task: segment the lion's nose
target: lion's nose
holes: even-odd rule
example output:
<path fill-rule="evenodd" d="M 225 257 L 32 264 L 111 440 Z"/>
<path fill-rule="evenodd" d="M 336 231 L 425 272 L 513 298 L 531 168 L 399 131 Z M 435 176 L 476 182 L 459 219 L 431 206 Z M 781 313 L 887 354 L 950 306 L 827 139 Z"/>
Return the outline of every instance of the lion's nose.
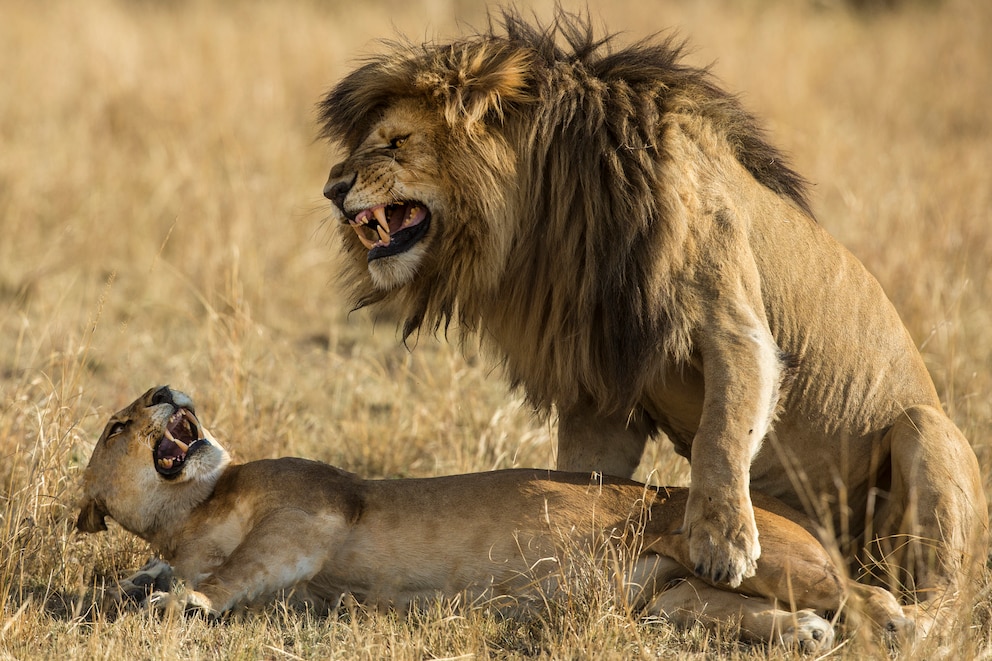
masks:
<path fill-rule="evenodd" d="M 354 183 L 357 175 L 341 176 L 338 166 L 332 169 L 323 191 L 324 196 L 337 206 L 344 213 L 344 200 Z"/>

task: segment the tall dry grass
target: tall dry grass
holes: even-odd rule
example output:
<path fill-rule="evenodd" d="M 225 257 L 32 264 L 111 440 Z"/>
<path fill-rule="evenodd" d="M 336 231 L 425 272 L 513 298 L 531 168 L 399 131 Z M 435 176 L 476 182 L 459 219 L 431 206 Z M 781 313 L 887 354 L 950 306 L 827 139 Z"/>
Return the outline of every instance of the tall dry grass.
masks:
<path fill-rule="evenodd" d="M 292 454 L 322 459 L 369 476 L 427 475 L 553 463 L 553 428 L 532 419 L 487 362 L 424 336 L 412 353 L 401 347 L 391 324 L 350 313 L 333 280 L 335 256 L 320 192 L 332 154 L 314 139 L 314 101 L 378 38 L 401 32 L 415 39 L 442 37 L 484 22 L 484 7 L 469 0 L 434 0 L 415 6 L 389 0 L 376 3 L 149 2 L 4 0 L 0 26 L 0 514 L 0 658 L 377 658 L 502 657 L 607 658 L 784 657 L 787 653 L 740 646 L 728 638 L 637 621 L 597 591 L 526 621 L 504 621 L 483 612 L 440 610 L 411 617 L 351 611 L 329 619 L 273 608 L 225 627 L 130 616 L 113 621 L 87 614 L 103 583 L 143 563 L 149 549 L 118 529 L 87 538 L 73 532 L 78 477 L 106 417 L 152 384 L 169 383 L 192 394 L 215 432 L 242 460 Z M 992 9 L 981 0 L 905 3 L 898 9 L 858 15 L 833 2 L 614 2 L 591 5 L 592 16 L 633 39 L 674 26 L 695 43 L 692 61 L 707 64 L 764 119 L 773 136 L 812 181 L 819 221 L 864 260 L 883 283 L 922 349 L 949 412 L 973 442 L 986 475 L 992 462 L 992 274 L 992 113 Z M 925 659 L 942 652 L 989 658 L 992 599 L 985 576 L 945 648 L 910 651 Z M 687 468 L 665 445 L 656 444 L 639 472 L 661 482 L 684 482 Z M 834 654 L 844 659 L 883 653 L 850 640 Z M 539 1 L 533 11 L 548 17 L 552 2 Z"/>

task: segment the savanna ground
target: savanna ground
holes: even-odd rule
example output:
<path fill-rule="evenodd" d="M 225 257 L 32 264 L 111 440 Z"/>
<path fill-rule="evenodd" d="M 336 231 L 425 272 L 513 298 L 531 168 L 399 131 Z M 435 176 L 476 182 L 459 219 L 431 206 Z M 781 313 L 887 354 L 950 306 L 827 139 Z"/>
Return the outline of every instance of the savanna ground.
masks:
<path fill-rule="evenodd" d="M 115 526 L 105 535 L 81 536 L 73 528 L 80 473 L 108 415 L 154 384 L 168 383 L 195 396 L 202 418 L 240 460 L 303 454 L 373 477 L 420 476 L 554 463 L 554 424 L 536 420 L 505 387 L 491 362 L 424 335 L 411 353 L 399 343 L 393 323 L 350 311 L 335 282 L 334 228 L 327 226 L 321 190 L 333 153 L 315 140 L 314 103 L 380 37 L 443 38 L 484 21 L 485 7 L 470 0 L 346 2 L 46 2 L 3 0 L 0 43 L 0 658 L 486 658 L 490 657 L 609 658 L 787 658 L 787 652 L 737 644 L 732 637 L 637 620 L 595 585 L 528 621 L 504 621 L 481 610 L 439 609 L 412 617 L 350 610 L 330 619 L 274 608 L 221 625 L 130 615 L 113 620 L 87 612 L 104 583 L 143 564 L 150 550 Z M 759 115 L 801 172 L 814 182 L 813 201 L 819 221 L 867 264 L 892 297 L 925 356 L 947 410 L 974 444 L 986 475 L 992 465 L 992 55 L 992 5 L 981 0 L 905 1 L 897 8 L 857 13 L 839 2 L 610 1 L 590 4 L 592 17 L 633 40 L 673 26 L 693 42 L 692 63 L 706 64 Z M 925 645 L 904 656 L 989 657 L 992 652 L 990 578 L 981 576 L 943 646 Z M 652 445 L 638 475 L 662 483 L 685 483 L 687 466 L 661 443 Z M 888 653 L 848 638 L 831 655 L 847 659 Z M 547 18 L 552 3 L 540 0 L 533 11 Z"/>

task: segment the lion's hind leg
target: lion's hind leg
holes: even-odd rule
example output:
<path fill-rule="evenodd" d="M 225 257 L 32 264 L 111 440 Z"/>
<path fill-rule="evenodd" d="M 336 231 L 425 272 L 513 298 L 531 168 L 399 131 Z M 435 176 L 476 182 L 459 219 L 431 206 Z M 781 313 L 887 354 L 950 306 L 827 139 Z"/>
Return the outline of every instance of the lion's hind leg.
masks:
<path fill-rule="evenodd" d="M 942 411 L 927 405 L 907 409 L 889 431 L 886 439 L 890 448 L 892 480 L 889 495 L 881 503 L 875 518 L 874 551 L 881 557 L 872 558 L 881 568 L 890 588 L 913 597 L 921 604 L 919 608 L 908 608 L 906 613 L 919 613 L 917 628 L 924 635 L 986 558 L 988 545 L 988 510 L 976 456 L 962 433 Z"/>
<path fill-rule="evenodd" d="M 739 630 L 742 637 L 757 642 L 779 643 L 808 652 L 827 649 L 833 645 L 834 633 L 831 623 L 810 610 L 791 611 L 781 608 L 772 600 L 761 597 L 753 597 L 714 587 L 696 577 L 683 580 L 656 596 L 647 609 L 648 613 L 663 617 L 681 626 L 689 626 L 698 621 L 713 629 Z"/>

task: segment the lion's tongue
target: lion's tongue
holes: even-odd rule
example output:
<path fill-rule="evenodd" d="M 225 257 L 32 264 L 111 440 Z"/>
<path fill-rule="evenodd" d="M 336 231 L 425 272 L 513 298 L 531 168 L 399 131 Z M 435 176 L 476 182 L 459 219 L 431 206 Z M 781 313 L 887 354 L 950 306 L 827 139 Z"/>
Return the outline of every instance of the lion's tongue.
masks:
<path fill-rule="evenodd" d="M 391 207 L 388 219 L 389 229 L 390 234 L 394 234 L 402 230 L 420 223 L 426 218 L 427 212 L 425 206 L 405 204 Z"/>

